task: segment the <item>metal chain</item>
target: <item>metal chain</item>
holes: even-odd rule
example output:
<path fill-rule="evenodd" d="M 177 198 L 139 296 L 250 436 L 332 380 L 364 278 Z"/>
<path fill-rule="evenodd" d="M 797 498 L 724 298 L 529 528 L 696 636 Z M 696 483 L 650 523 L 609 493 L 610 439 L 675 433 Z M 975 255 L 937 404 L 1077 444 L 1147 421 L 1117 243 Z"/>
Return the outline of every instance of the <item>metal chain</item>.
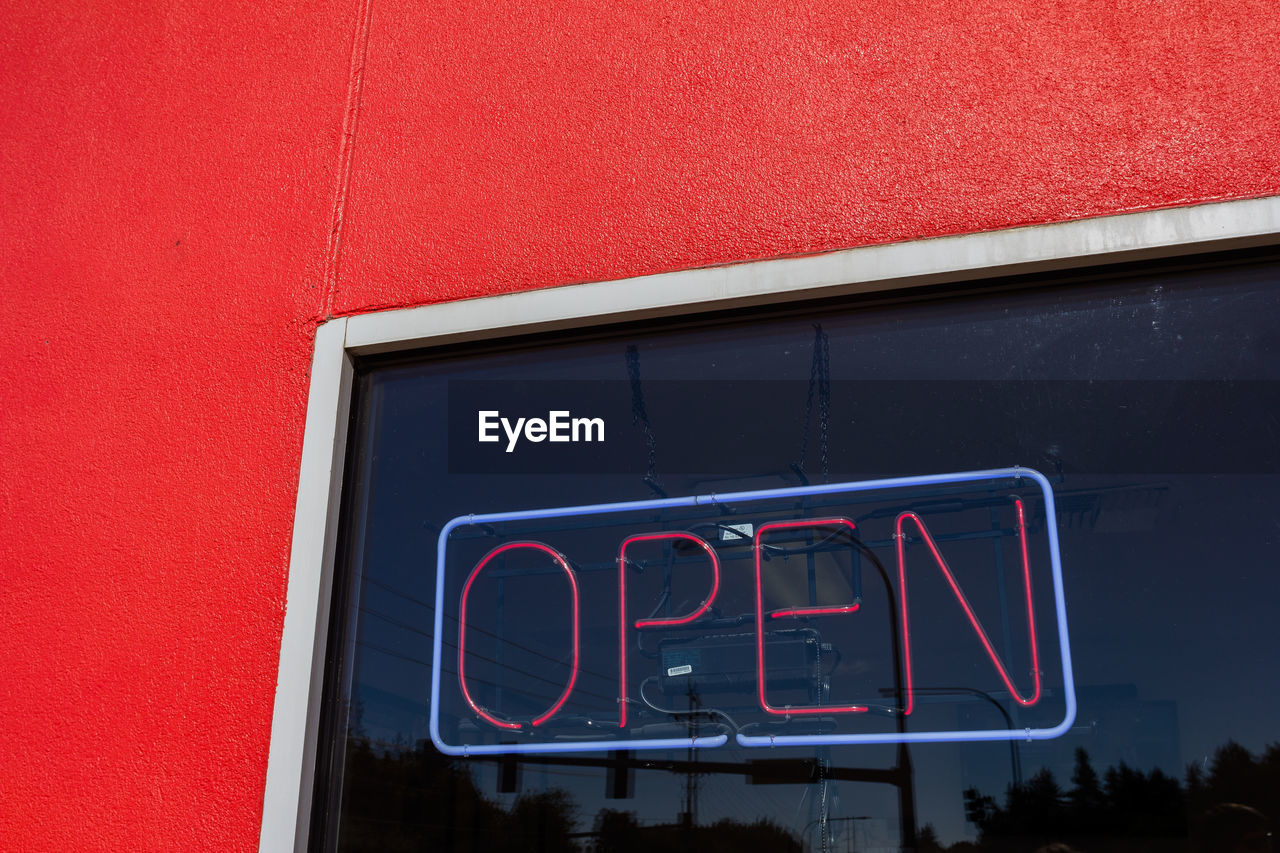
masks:
<path fill-rule="evenodd" d="M 819 756 L 818 765 L 819 781 L 821 790 L 820 803 L 820 827 L 821 849 L 824 853 L 829 850 L 829 823 L 827 798 L 828 784 L 825 772 L 826 759 Z"/>
<path fill-rule="evenodd" d="M 830 349 L 829 338 L 820 325 L 814 324 L 815 335 L 812 348 L 811 368 L 804 411 L 800 456 L 796 467 L 803 476 L 807 458 L 811 421 L 816 395 L 819 411 L 819 449 L 824 482 L 829 480 L 829 456 L 830 386 Z"/>
<path fill-rule="evenodd" d="M 818 764 L 817 769 L 820 788 L 820 808 L 819 820 L 821 849 L 824 853 L 828 850 L 829 834 L 829 821 L 827 799 L 828 785 L 826 775 L 826 758 L 819 749 L 815 754 Z M 825 692 L 825 682 L 822 676 L 822 645 L 820 641 L 817 645 L 816 662 L 818 677 L 817 706 L 822 707 Z"/>
<path fill-rule="evenodd" d="M 818 361 L 815 352 L 811 360 L 811 369 L 809 379 L 802 426 L 802 436 L 800 453 L 797 465 L 802 473 L 807 460 L 807 452 L 809 440 L 809 434 L 813 404 L 813 399 L 817 383 Z"/>
<path fill-rule="evenodd" d="M 820 449 L 823 481 L 829 483 L 829 429 L 831 396 L 830 381 L 830 349 L 829 338 L 820 326 L 816 326 L 815 350 L 820 349 L 819 381 Z"/>
<path fill-rule="evenodd" d="M 626 349 L 626 361 L 632 396 L 632 404 L 633 426 L 642 426 L 646 441 L 648 452 L 647 470 L 646 479 L 655 484 L 658 483 L 656 459 L 656 437 L 646 410 L 640 375 L 638 347 L 630 344 Z"/>

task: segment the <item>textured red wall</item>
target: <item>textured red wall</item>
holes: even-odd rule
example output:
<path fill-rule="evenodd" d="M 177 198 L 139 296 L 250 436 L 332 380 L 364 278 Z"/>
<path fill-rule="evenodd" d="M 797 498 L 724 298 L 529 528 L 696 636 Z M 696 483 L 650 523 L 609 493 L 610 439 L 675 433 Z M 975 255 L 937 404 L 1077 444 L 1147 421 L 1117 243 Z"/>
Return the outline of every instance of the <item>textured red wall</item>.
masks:
<path fill-rule="evenodd" d="M 686 2 L 642 8 L 577 2 L 411 3 L 400 0 L 320 0 L 283 12 L 253 4 L 20 4 L 5 0 L 0 38 L 0 171 L 7 193 L 0 211 L 0 363 L 0 721 L 0 849 L 244 850 L 256 847 L 313 326 L 324 316 L 533 287 L 1224 198 L 1280 193 L 1280 21 L 1270 0 L 1148 4 L 1088 2 Z"/>
<path fill-rule="evenodd" d="M 322 2 L 283 15 L 263 11 L 269 4 L 210 3 L 195 7 L 5 3 L 0 16 L 0 167 L 5 197 L 0 213 L 0 371 L 0 851 L 252 850 L 259 826 L 311 344 L 330 221 L 354 15 L 344 4 Z"/>

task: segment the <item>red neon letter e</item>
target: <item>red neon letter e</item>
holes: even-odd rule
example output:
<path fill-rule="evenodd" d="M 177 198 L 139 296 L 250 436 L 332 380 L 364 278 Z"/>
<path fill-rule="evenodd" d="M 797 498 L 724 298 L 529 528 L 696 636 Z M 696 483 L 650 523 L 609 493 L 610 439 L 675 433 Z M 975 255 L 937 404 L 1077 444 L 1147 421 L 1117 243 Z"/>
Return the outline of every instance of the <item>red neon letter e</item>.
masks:
<path fill-rule="evenodd" d="M 824 527 L 846 528 L 852 534 L 856 529 L 854 522 L 846 518 L 831 518 L 773 522 L 763 525 L 756 531 L 755 544 L 755 566 L 758 698 L 762 708 L 766 713 L 782 716 L 794 714 L 816 714 L 865 713 L 869 708 L 864 705 L 830 706 L 795 706 L 779 709 L 770 705 L 767 698 L 765 652 L 765 614 L 763 606 L 762 565 L 763 536 L 767 531 Z M 773 611 L 768 615 L 772 618 L 796 618 L 807 616 L 856 612 L 860 604 L 855 601 L 847 605 L 802 607 Z"/>

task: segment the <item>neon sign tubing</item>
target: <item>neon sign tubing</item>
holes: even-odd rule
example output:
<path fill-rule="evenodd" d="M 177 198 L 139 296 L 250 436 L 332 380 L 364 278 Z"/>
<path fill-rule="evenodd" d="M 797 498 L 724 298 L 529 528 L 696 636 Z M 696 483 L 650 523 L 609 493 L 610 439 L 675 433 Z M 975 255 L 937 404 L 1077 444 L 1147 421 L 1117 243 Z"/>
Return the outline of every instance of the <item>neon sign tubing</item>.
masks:
<path fill-rule="evenodd" d="M 762 572 L 763 534 L 770 530 L 841 526 L 856 532 L 855 523 L 848 519 L 839 517 L 770 522 L 760 526 L 756 531 L 754 547 L 755 557 L 757 676 L 757 692 L 761 707 L 768 714 L 779 716 L 825 714 L 865 713 L 870 709 L 864 705 L 830 706 L 788 706 L 782 710 L 770 705 L 767 698 Z M 850 606 L 818 608 L 797 608 L 785 611 L 776 611 L 770 614 L 776 618 L 781 614 L 811 615 L 817 612 L 851 612 L 859 607 L 856 602 Z"/>
<path fill-rule="evenodd" d="M 767 616 L 773 619 L 823 615 L 842 614 L 857 612 L 860 608 L 860 602 L 855 602 L 849 605 L 828 607 L 808 607 L 792 609 L 787 609 L 770 611 Z"/>
<path fill-rule="evenodd" d="M 1039 471 L 1016 466 L 1006 468 L 750 491 L 568 507 L 457 516 L 445 524 L 438 539 L 431 701 L 430 734 L 436 748 L 448 755 L 532 753 L 715 747 L 727 742 L 727 737 L 637 739 L 515 744 L 453 745 L 442 740 L 439 720 L 446 556 L 447 539 L 454 530 L 462 526 L 683 507 L 706 506 L 735 501 L 779 499 L 902 488 L 935 486 L 996 479 L 1030 479 L 1040 486 L 1046 505 L 1046 518 L 1056 518 L 1051 485 Z M 1049 739 L 1067 732 L 1074 722 L 1077 710 L 1056 524 L 1047 524 L 1066 712 L 1063 721 L 1051 729 L 928 732 L 809 736 L 781 735 L 773 737 L 736 734 L 737 743 L 745 747 L 825 745 L 871 743 L 981 741 L 1023 739 Z"/>
<path fill-rule="evenodd" d="M 472 584 L 483 569 L 493 558 L 505 552 L 522 548 L 530 548 L 550 555 L 565 573 L 570 583 L 572 607 L 572 660 L 569 680 L 562 693 L 550 708 L 530 721 L 532 727 L 540 726 L 557 713 L 563 706 L 572 692 L 577 679 L 579 664 L 579 590 L 575 574 L 568 564 L 564 556 L 545 544 L 532 541 L 516 541 L 497 546 L 477 563 L 466 580 L 460 601 L 457 675 L 464 699 L 476 714 L 494 726 L 510 730 L 523 728 L 521 723 L 501 719 L 480 706 L 473 698 L 468 688 L 465 671 L 465 643 L 467 623 L 467 601 Z"/>
<path fill-rule="evenodd" d="M 713 576 L 712 589 L 707 597 L 696 610 L 682 617 L 644 619 L 635 621 L 635 628 L 670 626 L 686 624 L 695 621 L 709 610 L 718 591 L 720 576 L 720 566 L 718 558 L 712 547 L 702 538 L 688 532 L 662 532 L 650 534 L 642 534 L 629 537 L 621 544 L 619 562 L 625 563 L 626 548 L 633 542 L 650 541 L 669 539 L 680 539 L 693 542 L 703 549 L 711 561 Z"/>
<path fill-rule="evenodd" d="M 904 522 L 910 520 L 916 525 L 936 562 L 1007 689 L 1018 704 L 1028 706 L 1036 704 L 1041 696 L 1041 679 L 1032 594 L 1029 560 L 1026 541 L 1024 508 L 1021 500 L 1015 500 L 1024 573 L 1024 583 L 1034 684 L 1034 691 L 1030 697 L 1023 697 L 1014 685 L 1006 667 L 991 643 L 988 635 L 921 518 L 913 512 L 902 512 L 895 521 L 896 546 L 899 565 L 900 597 L 907 703 L 903 713 L 910 716 L 914 703 L 907 598 Z"/>
<path fill-rule="evenodd" d="M 1013 740 L 1046 740 L 1058 737 L 1069 731 L 1076 718 L 1077 708 L 1066 614 L 1065 597 L 1056 522 L 1051 521 L 1045 525 L 1048 536 L 1056 623 L 1061 658 L 1063 681 L 1064 717 L 1057 725 L 1047 728 L 1004 729 L 963 731 L 897 732 L 838 735 L 792 735 L 754 736 L 738 733 L 735 740 L 743 747 L 849 745 L 853 744 L 1004 741 Z M 1039 472 L 1029 468 L 1013 468 L 932 476 L 904 478 L 895 484 L 900 486 L 939 485 L 988 479 L 1025 478 L 1032 480 L 1039 486 L 1045 503 L 1045 518 L 1052 520 L 1057 518 L 1051 483 Z M 854 484 L 854 491 L 896 485 L 887 481 L 866 481 L 877 485 Z"/>
<path fill-rule="evenodd" d="M 627 662 L 628 640 L 627 634 L 628 618 L 626 608 L 626 553 L 628 546 L 635 542 L 675 540 L 691 541 L 700 546 L 710 559 L 713 573 L 713 581 L 710 593 L 700 606 L 690 613 L 682 617 L 638 620 L 633 624 L 637 630 L 648 627 L 676 626 L 691 623 L 709 611 L 718 591 L 720 576 L 720 564 L 714 549 L 702 538 L 687 532 L 660 532 L 648 534 L 642 534 L 629 537 L 621 544 L 618 558 L 619 572 L 619 593 L 620 717 L 619 728 L 625 728 L 627 724 Z"/>
<path fill-rule="evenodd" d="M 794 608 L 773 610 L 766 614 L 767 618 L 775 619 L 814 616 L 846 614 L 856 612 L 860 609 L 861 598 L 860 593 L 855 596 L 854 601 L 847 605 L 831 606 L 809 606 Z M 846 525 L 852 530 L 856 530 L 856 524 L 852 520 L 840 518 L 841 519 L 829 519 Z M 788 523 L 782 523 L 782 526 L 817 526 L 792 522 Z M 855 582 L 856 587 L 861 585 Z M 771 526 L 780 526 L 776 524 Z"/>

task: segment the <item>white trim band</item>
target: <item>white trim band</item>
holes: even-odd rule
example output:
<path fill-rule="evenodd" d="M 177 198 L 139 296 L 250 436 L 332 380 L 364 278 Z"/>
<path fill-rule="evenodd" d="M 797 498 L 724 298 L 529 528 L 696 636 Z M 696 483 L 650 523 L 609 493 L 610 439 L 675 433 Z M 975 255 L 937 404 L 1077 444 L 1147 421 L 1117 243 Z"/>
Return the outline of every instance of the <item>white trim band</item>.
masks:
<path fill-rule="evenodd" d="M 347 347 L 355 353 L 366 354 L 512 334 L 798 299 L 826 297 L 988 277 L 1253 246 L 1275 242 L 1280 231 L 1280 197 L 1271 197 L 1151 211 L 849 249 L 815 255 L 783 258 L 665 273 L 597 283 L 562 286 L 354 316 L 348 319 Z"/>
<path fill-rule="evenodd" d="M 332 586 L 332 576 L 352 379 L 351 359 L 345 353 L 346 320 L 337 320 L 318 327 L 315 343 L 300 471 L 265 792 L 259 851 L 306 850 L 308 835 L 319 715 Z"/>

